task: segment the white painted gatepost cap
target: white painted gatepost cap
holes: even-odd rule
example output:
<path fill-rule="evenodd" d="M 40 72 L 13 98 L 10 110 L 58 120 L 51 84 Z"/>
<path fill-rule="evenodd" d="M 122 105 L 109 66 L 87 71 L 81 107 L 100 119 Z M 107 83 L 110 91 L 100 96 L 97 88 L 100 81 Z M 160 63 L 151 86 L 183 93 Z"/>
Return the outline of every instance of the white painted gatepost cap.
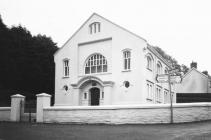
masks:
<path fill-rule="evenodd" d="M 16 95 L 12 95 L 11 98 L 24 98 L 26 97 L 20 94 L 14 94 Z"/>
<path fill-rule="evenodd" d="M 40 93 L 42 94 L 38 94 L 35 96 L 40 97 L 51 97 L 51 95 L 44 93 Z"/>

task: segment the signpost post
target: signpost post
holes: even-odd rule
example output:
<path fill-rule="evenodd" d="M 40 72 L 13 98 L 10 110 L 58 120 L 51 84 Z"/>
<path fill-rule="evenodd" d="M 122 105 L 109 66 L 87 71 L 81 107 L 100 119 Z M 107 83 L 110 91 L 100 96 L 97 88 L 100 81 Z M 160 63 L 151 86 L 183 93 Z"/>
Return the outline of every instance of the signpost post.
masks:
<path fill-rule="evenodd" d="M 170 122 L 172 125 L 173 121 L 173 102 L 172 95 L 173 95 L 171 91 L 171 83 L 170 79 L 171 81 L 170 74 L 168 74 L 168 78 L 169 80 L 168 81 L 169 87 L 170 101 L 170 105 L 171 117 Z"/>
<path fill-rule="evenodd" d="M 171 91 L 171 84 L 174 83 L 180 83 L 182 80 L 181 76 L 174 73 L 177 73 L 181 70 L 179 69 L 172 69 L 168 71 L 168 74 L 165 74 L 157 75 L 156 80 L 160 83 L 168 83 L 169 85 L 170 101 L 170 109 L 171 113 L 170 118 L 170 123 L 173 123 L 173 95 Z"/>

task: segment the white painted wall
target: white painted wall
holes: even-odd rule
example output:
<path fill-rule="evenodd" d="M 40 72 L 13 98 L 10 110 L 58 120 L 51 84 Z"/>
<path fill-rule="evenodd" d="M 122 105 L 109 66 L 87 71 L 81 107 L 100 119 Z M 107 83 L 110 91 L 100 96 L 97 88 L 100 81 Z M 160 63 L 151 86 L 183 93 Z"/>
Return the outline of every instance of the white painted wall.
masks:
<path fill-rule="evenodd" d="M 161 74 L 165 74 L 165 69 L 170 69 L 169 66 L 165 65 L 167 64 L 159 58 L 153 53 L 147 49 L 145 52 L 144 57 L 144 72 L 143 70 L 145 81 L 144 80 L 146 86 L 148 80 L 149 81 L 152 83 L 153 83 L 153 88 L 154 92 L 153 90 L 154 94 L 157 86 L 161 87 L 162 99 L 162 103 L 164 103 L 164 91 L 165 89 L 168 93 L 169 102 L 168 100 L 166 103 L 170 103 L 169 86 L 169 84 L 167 83 L 158 83 L 156 79 L 157 73 L 157 63 L 159 62 L 162 66 L 162 70 Z M 152 70 L 151 72 L 148 68 L 147 70 L 147 56 L 149 56 L 149 54 L 152 58 L 153 64 Z M 173 94 L 173 101 L 175 104 L 176 100 L 176 87 L 175 89 L 176 84 L 172 84 L 174 85 L 171 85 L 171 91 Z M 154 101 L 150 101 L 144 100 L 147 102 L 144 102 L 149 104 L 153 103 L 157 103 Z M 144 93 L 147 93 L 147 89 L 146 88 L 142 88 L 144 89 Z M 145 99 L 147 98 L 147 94 L 143 94 L 146 96 L 144 97 Z"/>
<path fill-rule="evenodd" d="M 111 104 L 115 105 L 122 104 L 135 104 L 146 103 L 146 80 L 151 79 L 155 84 L 155 74 L 150 75 L 146 69 L 146 58 L 145 56 L 147 52 L 142 49 L 147 48 L 147 42 L 143 39 L 133 34 L 103 18 L 95 14 L 85 22 L 85 23 L 57 53 L 55 54 L 54 59 L 56 68 L 55 77 L 55 105 L 79 105 L 80 102 L 75 102 L 76 94 L 82 91 L 76 91 L 70 84 L 75 84 L 86 75 L 84 75 L 84 65 L 85 61 L 90 55 L 95 53 L 99 53 L 106 57 L 108 64 L 108 72 L 103 74 L 91 74 L 99 78 L 103 81 L 110 81 L 114 82 L 114 86 L 110 89 L 110 94 L 105 93 L 105 98 L 110 100 L 106 100 L 105 104 Z M 129 49 L 131 50 L 131 71 L 127 72 L 123 72 L 123 54 L 122 50 Z M 63 59 L 66 58 L 70 59 L 70 78 L 63 78 Z M 89 35 L 89 25 L 96 21 L 101 23 L 101 31 L 100 33 Z M 127 90 L 123 85 L 123 81 L 129 81 L 131 85 Z M 69 86 L 69 90 L 65 91 L 63 88 L 64 84 Z M 156 55 L 154 55 L 156 62 L 157 60 Z M 108 38 L 112 38 L 109 41 Z M 163 87 L 166 85 L 160 85 Z M 107 39 L 106 41 L 103 39 Z"/>
<path fill-rule="evenodd" d="M 170 104 L 154 104 L 152 105 L 134 105 L 126 106 L 128 105 L 105 106 L 91 106 L 81 107 L 77 106 L 69 107 L 71 106 L 55 107 L 48 107 L 44 108 L 44 122 L 60 122 L 83 123 L 95 123 L 118 124 L 145 124 L 166 123 L 170 123 Z M 190 103 L 186 104 L 173 104 L 174 110 L 173 109 L 174 118 L 174 123 L 191 122 L 195 121 L 210 120 L 211 118 L 211 103 Z"/>

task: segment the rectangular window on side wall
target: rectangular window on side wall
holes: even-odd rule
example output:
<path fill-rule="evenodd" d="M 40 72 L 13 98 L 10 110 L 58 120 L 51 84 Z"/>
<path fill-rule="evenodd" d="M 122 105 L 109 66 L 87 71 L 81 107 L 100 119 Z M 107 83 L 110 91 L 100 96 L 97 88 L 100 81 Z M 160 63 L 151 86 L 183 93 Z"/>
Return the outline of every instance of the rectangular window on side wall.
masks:
<path fill-rule="evenodd" d="M 209 81 L 209 88 L 211 88 L 211 81 Z"/>
<path fill-rule="evenodd" d="M 157 103 L 161 103 L 162 101 L 162 99 L 161 88 L 157 86 L 156 88 L 155 99 Z"/>
<path fill-rule="evenodd" d="M 166 90 L 164 90 L 164 102 L 165 104 L 168 103 L 168 91 Z"/>
<path fill-rule="evenodd" d="M 87 93 L 85 91 L 84 95 L 84 99 L 87 99 Z"/>
<path fill-rule="evenodd" d="M 101 98 L 104 99 L 104 92 L 102 92 Z"/>
<path fill-rule="evenodd" d="M 66 59 L 64 60 L 63 61 L 63 76 L 65 77 L 69 77 L 69 61 L 70 60 Z"/>
<path fill-rule="evenodd" d="M 149 101 L 153 101 L 153 83 L 148 81 L 147 82 L 147 100 Z"/>
<path fill-rule="evenodd" d="M 124 60 L 123 64 L 124 66 L 123 65 L 124 71 L 126 71 L 131 69 L 131 52 L 128 50 L 125 51 L 123 51 L 123 62 Z"/>

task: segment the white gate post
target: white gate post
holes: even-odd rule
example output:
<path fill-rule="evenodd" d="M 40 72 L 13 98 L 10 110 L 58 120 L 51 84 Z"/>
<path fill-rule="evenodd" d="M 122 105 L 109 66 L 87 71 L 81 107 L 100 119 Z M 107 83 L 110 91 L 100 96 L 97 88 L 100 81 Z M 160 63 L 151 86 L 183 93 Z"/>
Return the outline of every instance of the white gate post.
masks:
<path fill-rule="evenodd" d="M 11 107 L 10 120 L 13 121 L 17 122 L 20 121 L 21 111 L 21 102 L 24 102 L 25 98 L 25 96 L 18 94 L 14 95 L 12 95 L 11 98 Z"/>
<path fill-rule="evenodd" d="M 39 94 L 35 95 L 37 96 L 37 104 L 36 117 L 36 121 L 39 122 L 43 122 L 44 121 L 43 118 L 44 117 L 43 112 L 43 108 L 46 107 L 50 107 L 50 105 L 51 95 L 44 93 Z"/>

